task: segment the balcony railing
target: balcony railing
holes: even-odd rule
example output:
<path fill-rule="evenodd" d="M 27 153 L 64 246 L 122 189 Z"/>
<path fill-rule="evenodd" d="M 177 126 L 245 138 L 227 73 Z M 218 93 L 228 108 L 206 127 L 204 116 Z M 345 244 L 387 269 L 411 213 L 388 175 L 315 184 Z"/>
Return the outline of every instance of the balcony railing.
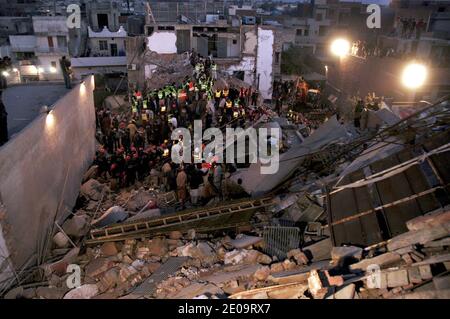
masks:
<path fill-rule="evenodd" d="M 35 50 L 36 53 L 68 53 L 68 47 L 37 47 Z"/>

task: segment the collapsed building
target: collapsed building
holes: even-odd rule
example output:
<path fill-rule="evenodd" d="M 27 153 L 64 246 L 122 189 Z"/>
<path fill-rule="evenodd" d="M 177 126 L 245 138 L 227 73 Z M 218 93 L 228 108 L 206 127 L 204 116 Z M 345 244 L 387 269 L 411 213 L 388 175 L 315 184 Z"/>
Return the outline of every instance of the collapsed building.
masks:
<path fill-rule="evenodd" d="M 62 215 L 46 235 L 36 266 L 25 265 L 21 271 L 14 271 L 9 259 L 3 259 L 3 281 L 2 292 L 6 298 L 221 298 L 243 299 L 312 298 L 352 299 L 361 298 L 449 298 L 448 282 L 450 217 L 449 204 L 449 126 L 450 100 L 446 98 L 402 120 L 382 115 L 390 110 L 380 109 L 378 119 L 387 119 L 361 133 L 331 117 L 309 135 L 303 136 L 296 125 L 270 111 L 256 125 L 282 128 L 283 139 L 289 146 L 280 156 L 280 171 L 272 175 L 259 175 L 260 162 L 237 170 L 230 179 L 242 178 L 244 187 L 251 197 L 226 203 L 214 201 L 203 207 L 180 210 L 175 192 L 162 191 L 160 177 L 152 174 L 140 187 L 113 192 L 96 173 L 96 166 L 84 170 L 83 183 L 75 208 Z M 67 268 L 74 265 L 81 268 L 80 286 L 67 286 L 72 274 Z M 178 55 L 171 57 L 183 64 L 184 58 Z M 7 201 L 3 213 L 9 214 Z M 9 248 L 17 244 L 8 242 Z"/>
<path fill-rule="evenodd" d="M 145 36 L 127 38 L 128 80 L 131 87 L 141 89 L 146 88 L 146 80 L 150 79 L 152 83 L 160 83 L 155 79 L 151 79 L 157 68 L 170 67 L 170 61 L 176 58 L 177 54 L 183 54 L 193 51 L 205 57 L 210 56 L 218 65 L 220 74 L 235 77 L 256 88 L 260 93 L 263 99 L 270 99 L 272 95 L 272 84 L 274 79 L 280 77 L 281 71 L 281 52 L 294 42 L 295 34 L 292 30 L 274 26 L 243 25 L 238 19 L 224 20 L 215 20 L 208 23 L 195 24 L 189 23 L 171 23 L 167 22 L 154 24 L 149 16 L 145 28 Z"/>

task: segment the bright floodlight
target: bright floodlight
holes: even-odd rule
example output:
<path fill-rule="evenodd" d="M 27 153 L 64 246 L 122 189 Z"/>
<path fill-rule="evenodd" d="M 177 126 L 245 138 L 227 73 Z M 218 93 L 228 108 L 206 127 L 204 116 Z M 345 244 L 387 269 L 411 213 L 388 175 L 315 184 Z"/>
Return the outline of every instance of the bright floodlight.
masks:
<path fill-rule="evenodd" d="M 331 52 L 335 55 L 341 57 L 347 56 L 350 50 L 350 43 L 348 40 L 342 39 L 337 39 L 333 41 L 331 45 Z"/>
<path fill-rule="evenodd" d="M 51 68 L 50 66 L 50 72 L 52 73 L 56 73 L 57 71 L 57 69 L 56 68 L 52 66 Z"/>
<path fill-rule="evenodd" d="M 10 74 L 6 71 L 3 71 L 2 74 L 4 77 L 8 77 L 9 75 Z"/>
<path fill-rule="evenodd" d="M 44 72 L 44 68 L 42 67 L 38 67 L 37 70 L 38 68 L 38 72 L 43 73 Z"/>
<path fill-rule="evenodd" d="M 18 69 L 17 68 L 13 68 L 13 72 L 18 72 Z"/>
<path fill-rule="evenodd" d="M 412 63 L 408 65 L 407 65 L 403 71 L 402 78 L 402 83 L 407 87 L 413 89 L 420 87 L 424 84 L 427 77 L 427 69 L 424 65 L 416 63 Z"/>

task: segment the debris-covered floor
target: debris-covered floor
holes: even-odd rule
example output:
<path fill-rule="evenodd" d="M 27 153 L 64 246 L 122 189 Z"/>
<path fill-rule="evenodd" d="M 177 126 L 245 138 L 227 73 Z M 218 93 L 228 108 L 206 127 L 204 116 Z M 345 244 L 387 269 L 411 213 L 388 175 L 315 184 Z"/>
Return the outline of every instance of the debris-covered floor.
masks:
<path fill-rule="evenodd" d="M 300 126 L 274 114 L 264 115 L 262 124 L 284 126 L 286 148 L 280 158 L 280 173 L 271 177 L 251 175 L 260 168 L 256 165 L 235 171 L 235 176 L 244 176 L 244 185 L 238 186 L 229 175 L 223 185 L 228 192 L 197 205 L 187 202 L 181 207 L 175 191 L 166 191 L 161 170 L 154 170 L 144 179 L 129 187 L 112 189 L 110 179 L 98 175 L 95 165 L 86 172 L 77 203 L 69 218 L 55 228 L 47 244 L 52 249 L 42 249 L 38 265 L 27 270 L 4 298 L 86 299 L 93 298 L 150 298 L 313 299 L 450 298 L 450 215 L 448 162 L 449 141 L 448 100 L 394 125 L 384 125 L 358 134 L 332 117 L 310 134 L 302 135 Z M 237 187 L 251 195 L 235 200 L 230 195 Z"/>

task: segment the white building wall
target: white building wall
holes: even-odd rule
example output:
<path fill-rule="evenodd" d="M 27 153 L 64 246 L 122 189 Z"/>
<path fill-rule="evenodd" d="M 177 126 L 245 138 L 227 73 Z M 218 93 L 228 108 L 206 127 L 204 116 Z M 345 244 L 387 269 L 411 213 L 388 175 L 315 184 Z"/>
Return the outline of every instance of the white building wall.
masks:
<path fill-rule="evenodd" d="M 237 43 L 233 44 L 233 39 L 229 38 L 231 39 L 228 39 L 227 52 L 228 57 L 232 58 L 241 56 L 240 55 L 240 42 L 238 37 L 235 38 L 237 39 L 234 39 L 236 42 Z"/>
<path fill-rule="evenodd" d="M 257 60 L 256 67 L 257 81 L 259 79 L 259 86 L 260 96 L 264 99 L 270 99 L 272 96 L 273 68 L 273 56 L 274 34 L 273 30 L 269 30 L 258 28 L 258 41 Z"/>
<path fill-rule="evenodd" d="M 245 40 L 243 50 L 243 54 L 245 54 L 254 55 L 256 51 L 258 40 L 255 30 L 250 31 L 246 32 L 245 33 Z"/>
<path fill-rule="evenodd" d="M 244 71 L 244 82 L 248 83 L 250 85 L 254 85 L 254 81 L 255 57 L 244 57 L 239 64 L 233 65 L 229 67 L 224 71 L 230 75 L 232 75 L 236 71 Z"/>
<path fill-rule="evenodd" d="M 42 73 L 40 70 L 39 74 L 39 78 L 42 80 L 55 81 L 63 80 L 62 69 L 61 71 L 59 60 L 62 56 L 58 55 L 48 55 L 44 56 L 39 56 L 38 59 L 39 63 L 39 67 L 42 68 Z M 51 69 L 52 65 L 52 61 L 56 63 L 56 72 L 52 72 Z"/>
<path fill-rule="evenodd" d="M 160 54 L 176 54 L 177 50 L 176 43 L 177 37 L 175 32 L 169 32 L 166 31 L 162 32 L 155 32 L 150 36 L 148 38 L 148 46 L 149 50 L 154 51 Z"/>

